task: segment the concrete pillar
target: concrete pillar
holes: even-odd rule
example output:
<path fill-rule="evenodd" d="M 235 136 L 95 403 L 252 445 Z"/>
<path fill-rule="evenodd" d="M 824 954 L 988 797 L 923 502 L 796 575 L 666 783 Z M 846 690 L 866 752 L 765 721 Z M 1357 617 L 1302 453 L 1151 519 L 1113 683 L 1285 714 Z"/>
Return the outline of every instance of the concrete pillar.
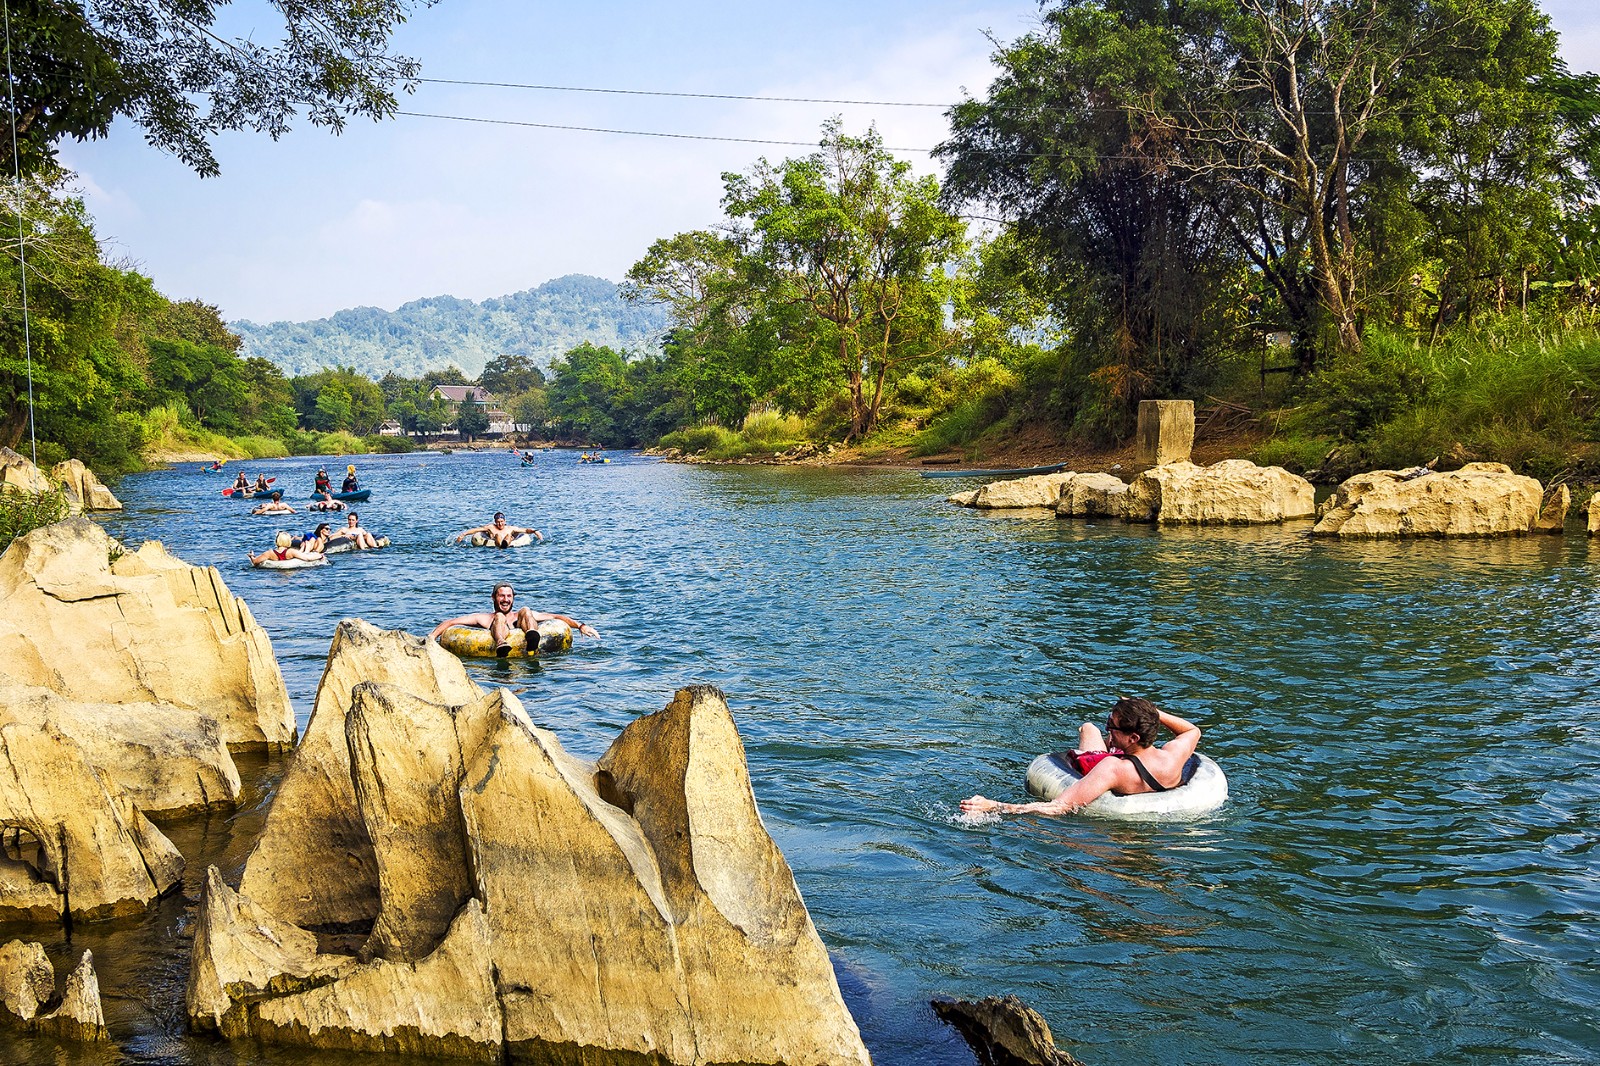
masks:
<path fill-rule="evenodd" d="M 1135 466 L 1143 468 L 1190 460 L 1195 426 L 1193 400 L 1144 400 L 1139 404 Z"/>

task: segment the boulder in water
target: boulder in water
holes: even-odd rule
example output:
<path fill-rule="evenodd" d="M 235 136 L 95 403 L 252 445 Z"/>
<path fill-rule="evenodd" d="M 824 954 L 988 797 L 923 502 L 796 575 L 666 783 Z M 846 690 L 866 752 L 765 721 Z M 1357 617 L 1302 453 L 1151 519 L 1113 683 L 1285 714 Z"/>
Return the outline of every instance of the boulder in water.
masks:
<path fill-rule="evenodd" d="M 1501 463 L 1470 463 L 1455 471 L 1441 472 L 1420 468 L 1408 471 L 1383 470 L 1359 474 L 1345 481 L 1325 503 L 1313 534 L 1347 538 L 1516 536 L 1533 532 L 1540 521 L 1544 492 L 1538 480 L 1515 474 Z"/>
<path fill-rule="evenodd" d="M 1250 461 L 1234 459 L 1202 467 L 1187 461 L 1166 464 L 1142 472 L 1133 479 L 1128 492 L 1127 515 L 1129 522 L 1156 522 L 1162 525 L 1265 524 L 1312 517 L 1315 511 L 1313 487 L 1308 481 L 1279 467 L 1260 467 Z"/>

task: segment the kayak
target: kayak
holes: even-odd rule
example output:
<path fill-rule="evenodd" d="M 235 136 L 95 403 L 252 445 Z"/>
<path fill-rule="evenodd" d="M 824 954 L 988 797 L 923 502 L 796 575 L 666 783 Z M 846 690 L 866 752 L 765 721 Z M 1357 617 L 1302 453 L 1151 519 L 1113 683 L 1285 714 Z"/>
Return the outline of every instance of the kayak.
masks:
<path fill-rule="evenodd" d="M 1003 478 L 1053 473 L 1066 469 L 1067 463 L 1054 464 L 1027 468 L 996 469 L 940 470 L 929 470 L 921 471 L 921 477 L 928 478 L 984 477 Z"/>
<path fill-rule="evenodd" d="M 371 495 L 372 489 L 363 489 L 358 491 L 334 493 L 329 494 L 333 500 L 348 502 L 366 502 Z M 314 500 L 321 498 L 321 494 L 313 493 L 309 498 Z"/>
<path fill-rule="evenodd" d="M 223 496 L 242 499 L 251 497 L 256 494 L 269 495 L 271 490 L 258 490 L 253 487 L 241 490 L 234 487 L 230 487 L 220 491 Z M 276 481 L 276 477 L 266 478 L 269 487 Z"/>
<path fill-rule="evenodd" d="M 510 648 L 506 655 L 498 655 L 491 636 L 486 629 L 452 625 L 437 638 L 440 645 L 457 656 L 472 658 L 531 658 L 571 650 L 572 632 L 565 622 L 555 619 L 548 619 L 537 624 L 538 639 L 531 647 L 523 630 L 513 629 L 508 636 Z"/>

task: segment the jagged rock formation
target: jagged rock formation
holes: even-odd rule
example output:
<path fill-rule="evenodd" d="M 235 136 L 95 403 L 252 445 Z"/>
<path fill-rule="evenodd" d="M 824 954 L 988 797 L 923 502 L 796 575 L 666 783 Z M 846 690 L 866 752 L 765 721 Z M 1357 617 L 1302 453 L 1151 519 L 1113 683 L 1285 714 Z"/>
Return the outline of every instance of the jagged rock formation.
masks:
<path fill-rule="evenodd" d="M 1027 476 L 990 482 L 976 490 L 952 494 L 948 501 L 961 505 L 985 509 L 1051 508 L 1057 505 L 1063 484 L 1078 475 L 1068 472 Z"/>
<path fill-rule="evenodd" d="M 11 489 L 34 494 L 51 491 L 53 487 L 45 476 L 32 461 L 8 447 L 0 447 L 0 491 Z"/>
<path fill-rule="evenodd" d="M 92 954 L 86 950 L 76 968 L 68 975 L 59 1004 L 48 1013 L 39 1013 L 54 997 L 54 971 L 40 943 L 15 940 L 0 947 L 0 1009 L 22 1021 L 29 1029 L 69 1040 L 89 1042 L 108 1039 L 96 975 L 92 963 Z"/>
<path fill-rule="evenodd" d="M 404 633 L 383 631 L 362 620 L 344 620 L 337 626 L 305 735 L 292 757 L 260 837 L 246 864 L 240 891 L 285 920 L 307 928 L 370 921 L 377 916 L 379 877 L 376 854 L 358 807 L 346 732 L 355 687 L 364 682 L 382 682 L 430 703 L 465 705 L 481 694 L 460 661 L 433 642 Z M 318 855 L 318 863 L 306 863 L 306 854 Z"/>
<path fill-rule="evenodd" d="M 128 553 L 94 523 L 78 517 L 33 531 L 13 543 L 0 558 L 0 671 L 23 684 L 46 688 L 66 698 L 93 703 L 154 703 L 206 714 L 219 722 L 224 740 L 232 747 L 285 747 L 293 742 L 295 720 L 268 638 L 242 601 L 233 598 L 214 568 L 194 568 L 168 554 L 158 541 L 147 542 L 135 553 Z"/>
<path fill-rule="evenodd" d="M 1129 485 L 1117 476 L 1107 473 L 1083 473 L 1074 475 L 1063 484 L 1055 509 L 1059 517 L 1085 517 L 1126 518 Z"/>
<path fill-rule="evenodd" d="M 86 465 L 76 459 L 68 459 L 53 467 L 48 479 L 61 488 L 73 513 L 79 513 L 86 510 L 123 510 L 123 505 Z"/>
<path fill-rule="evenodd" d="M 498 1060 L 711 1063 L 865 1064 L 868 1059 L 787 865 L 761 824 L 736 730 L 721 694 L 710 688 L 683 689 L 666 709 L 630 724 L 597 764 L 569 756 L 553 735 L 532 725 L 512 695 L 477 691 L 416 637 L 342 623 L 305 744 L 317 743 L 315 759 L 295 759 L 268 819 L 279 840 L 251 854 L 241 894 L 210 877 L 194 947 L 189 1006 L 195 1026 L 269 1042 Z M 319 955 L 299 925 L 337 913 L 370 917 L 371 933 L 356 956 Z M 350 895 L 333 908 L 319 905 L 318 888 L 337 876 L 361 883 L 368 899 Z M 369 672 L 463 695 L 462 702 L 444 702 L 360 675 Z M 293 855 L 308 871 L 288 893 L 275 885 Z M 335 788 L 337 732 L 343 735 L 348 792 Z M 302 804 L 347 804 L 336 827 Z M 301 922 L 251 896 L 253 887 L 266 892 Z M 291 792 L 288 780 L 298 775 L 318 782 Z M 290 827 L 302 825 L 313 835 L 297 842 Z"/>
<path fill-rule="evenodd" d="M 1083 1066 L 1076 1058 L 1056 1048 L 1050 1027 L 1044 1018 L 1013 994 L 1002 997 L 989 997 L 978 1001 L 952 1000 L 935 1000 L 930 1003 L 937 1017 L 957 1028 L 985 1066 Z"/>
<path fill-rule="evenodd" d="M 1543 531 L 1561 531 L 1566 512 L 1558 493 L 1552 507 L 1546 509 L 1543 488 L 1536 479 L 1513 474 L 1508 466 L 1499 463 L 1471 463 L 1451 472 L 1437 472 L 1423 468 L 1407 471 L 1377 471 L 1357 475 L 1345 481 L 1325 504 L 1313 534 L 1350 538 L 1508 536 Z"/>

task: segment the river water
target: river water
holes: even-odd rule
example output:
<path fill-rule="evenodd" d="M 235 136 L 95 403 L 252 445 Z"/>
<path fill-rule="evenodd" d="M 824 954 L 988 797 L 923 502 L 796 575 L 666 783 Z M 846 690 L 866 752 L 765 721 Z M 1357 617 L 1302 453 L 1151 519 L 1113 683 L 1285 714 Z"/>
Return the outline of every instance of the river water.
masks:
<path fill-rule="evenodd" d="M 511 687 L 532 716 L 581 756 L 597 757 L 624 724 L 692 681 L 721 685 L 735 711 L 764 820 L 789 861 L 878 1066 L 973 1063 L 962 1041 L 933 1018 L 928 999 L 1015 993 L 1050 1019 L 1059 1043 L 1086 1063 L 1594 1063 L 1600 1055 L 1600 656 L 1600 550 L 1579 533 L 1506 542 L 1313 544 L 1304 527 L 1178 531 L 951 508 L 942 494 L 964 484 L 895 471 L 682 467 L 626 455 L 600 466 L 554 451 L 526 470 L 502 453 L 360 457 L 363 524 L 396 546 L 299 573 L 250 570 L 243 553 L 268 546 L 278 523 L 218 497 L 225 479 L 188 468 L 130 477 L 118 489 L 129 510 L 105 524 L 127 542 L 158 538 L 188 562 L 215 565 L 268 631 L 303 726 L 336 621 L 349 616 L 423 633 L 443 616 L 484 608 L 496 580 L 513 581 L 521 602 L 593 622 L 603 634 L 546 663 L 475 663 L 477 680 Z M 57 965 L 93 949 L 115 1046 L 97 1057 L 0 1032 L 0 1063 L 347 1064 L 373 1059 L 231 1046 L 185 1033 L 182 999 L 192 909 L 207 861 L 236 883 L 282 763 L 245 764 L 251 791 L 239 813 L 168 824 L 191 864 L 187 885 L 144 917 L 45 937 Z M 969 826 L 954 816 L 967 793 L 1017 799 L 1029 758 L 1065 746 L 1119 694 L 1142 694 L 1203 725 L 1203 746 L 1227 771 L 1233 796 L 1219 814 L 1188 825 L 1023 819 Z M 549 536 L 547 544 L 504 552 L 447 545 L 450 535 L 499 510 Z M 309 491 L 314 460 L 259 463 L 294 499 Z"/>

